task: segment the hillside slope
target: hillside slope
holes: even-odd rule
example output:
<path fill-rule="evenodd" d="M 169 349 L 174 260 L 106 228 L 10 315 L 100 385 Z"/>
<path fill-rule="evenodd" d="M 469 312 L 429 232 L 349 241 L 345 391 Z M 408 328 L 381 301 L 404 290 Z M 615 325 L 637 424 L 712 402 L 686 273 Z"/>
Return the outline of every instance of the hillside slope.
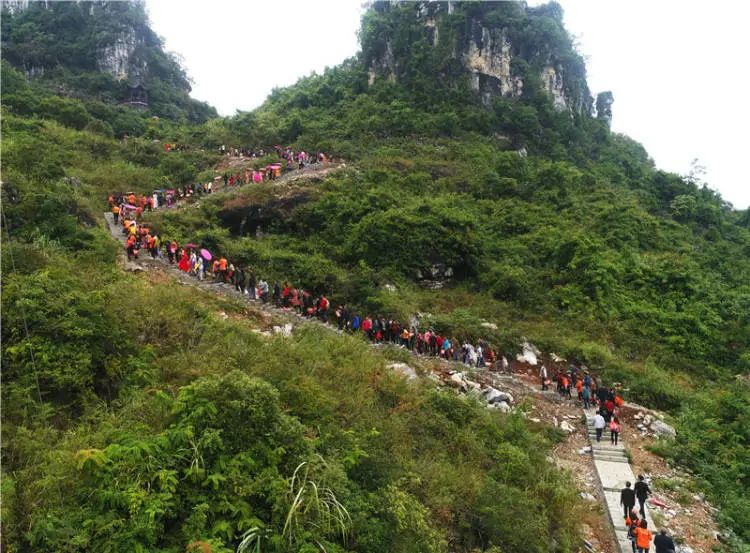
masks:
<path fill-rule="evenodd" d="M 658 443 L 656 451 L 693 472 L 692 483 L 720 507 L 725 549 L 742 552 L 750 538 L 750 282 L 750 215 L 735 211 L 694 175 L 685 177 L 656 170 L 640 144 L 609 131 L 606 97 L 595 116 L 580 56 L 574 50 L 556 4 L 535 8 L 503 3 L 375 3 L 363 18 L 361 54 L 337 67 L 274 92 L 257 111 L 195 125 L 213 113 L 191 104 L 179 70 L 152 52 L 146 67 L 167 68 L 144 82 L 171 90 L 145 113 L 121 105 L 123 89 L 85 54 L 99 47 L 95 30 L 123 21 L 111 9 L 142 22 L 140 4 L 80 3 L 44 10 L 38 7 L 3 17 L 2 186 L 3 548 L 24 551 L 234 551 L 246 535 L 270 551 L 578 551 L 583 510 L 571 477 L 546 460 L 562 436 L 549 426 L 533 424 L 518 411 L 506 414 L 423 382 L 409 383 L 386 370 L 389 362 L 409 360 L 397 350 L 372 350 L 363 339 L 303 328 L 286 338 L 263 333 L 274 322 L 236 301 L 204 294 L 165 278 L 124 274 L 117 265 L 119 249 L 99 222 L 109 194 L 202 182 L 214 178 L 220 143 L 254 149 L 280 144 L 330 153 L 345 166 L 320 180 L 248 187 L 236 196 L 205 197 L 188 208 L 149 216 L 163 238 L 202 244 L 265 277 L 321 291 L 359 311 L 408 321 L 415 313 L 442 334 L 484 341 L 513 356 L 524 338 L 590 368 L 607 383 L 622 382 L 628 398 L 666 410 L 679 431 L 675 441 Z M 71 52 L 70 61 L 49 58 L 49 45 L 34 42 L 46 33 Z M 163 143 L 179 143 L 182 149 L 166 152 Z"/>

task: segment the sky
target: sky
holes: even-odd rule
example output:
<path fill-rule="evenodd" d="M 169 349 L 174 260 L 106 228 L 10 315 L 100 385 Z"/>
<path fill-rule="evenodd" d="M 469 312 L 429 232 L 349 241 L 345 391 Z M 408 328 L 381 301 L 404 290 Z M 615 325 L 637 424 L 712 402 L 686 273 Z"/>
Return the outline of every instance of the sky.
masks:
<path fill-rule="evenodd" d="M 746 100 L 750 91 L 750 34 L 744 29 L 750 17 L 750 2 L 695 2 L 671 0 L 562 0 L 566 25 L 587 61 L 588 81 L 593 94 L 610 89 L 614 96 L 612 130 L 628 135 L 643 144 L 659 168 L 687 175 L 695 158 L 705 168 L 704 181 L 740 210 L 750 207 L 750 180 L 745 162 L 750 156 L 750 101 Z M 179 54 L 193 82 L 193 97 L 211 103 L 224 116 L 259 106 L 273 88 L 292 85 L 297 79 L 340 63 L 358 50 L 357 33 L 363 6 L 360 0 L 211 0 L 146 0 L 153 29 L 165 39 L 165 48 Z"/>

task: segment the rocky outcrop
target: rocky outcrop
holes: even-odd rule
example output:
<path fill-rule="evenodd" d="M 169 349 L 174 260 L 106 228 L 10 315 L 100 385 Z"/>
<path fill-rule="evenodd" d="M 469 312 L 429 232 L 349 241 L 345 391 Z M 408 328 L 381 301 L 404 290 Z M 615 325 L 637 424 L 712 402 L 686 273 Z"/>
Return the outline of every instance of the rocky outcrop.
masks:
<path fill-rule="evenodd" d="M 606 91 L 598 94 L 596 101 L 596 112 L 597 118 L 603 120 L 609 125 L 611 124 L 612 116 L 612 105 L 615 100 L 611 91 Z"/>
<path fill-rule="evenodd" d="M 146 67 L 145 63 L 135 58 L 134 54 L 141 41 L 136 36 L 136 32 L 132 29 L 123 33 L 116 38 L 114 42 L 98 47 L 96 57 L 97 69 L 102 72 L 106 72 L 119 79 L 139 79 L 146 72 Z"/>
<path fill-rule="evenodd" d="M 559 110 L 567 109 L 570 105 L 565 92 L 563 79 L 560 73 L 551 65 L 546 65 L 542 71 L 540 76 L 543 88 L 551 98 L 555 108 Z"/>
<path fill-rule="evenodd" d="M 503 29 L 490 29 L 483 26 L 477 21 L 473 21 L 469 40 L 463 53 L 463 61 L 470 74 L 470 82 L 473 89 L 479 91 L 485 103 L 489 102 L 494 95 L 517 97 L 521 95 L 523 88 L 523 80 L 518 76 L 511 75 L 511 44 Z"/>
<path fill-rule="evenodd" d="M 574 64 L 567 66 L 559 59 L 575 59 L 570 52 L 555 52 L 552 45 L 541 43 L 537 34 L 524 38 L 525 23 L 495 23 L 496 19 L 485 17 L 471 3 L 453 2 L 416 2 L 413 13 L 417 23 L 424 28 L 424 37 L 434 48 L 438 56 L 447 56 L 461 62 L 467 73 L 470 87 L 479 93 L 483 103 L 489 105 L 494 97 L 519 98 L 529 84 L 525 80 L 532 80 L 546 92 L 557 110 L 590 114 L 593 102 L 583 75 L 580 67 Z M 397 29 L 408 10 L 401 10 L 392 19 L 389 27 L 385 26 L 376 34 L 379 45 L 375 49 L 378 53 L 367 60 L 369 81 L 371 85 L 380 77 L 393 82 L 399 78 L 399 69 L 408 66 L 393 53 Z M 390 14 L 391 3 L 377 2 L 376 11 L 381 14 Z M 534 10 L 527 10 L 527 17 L 541 17 L 537 15 L 528 15 Z M 394 6 L 402 6 L 397 1 Z"/>

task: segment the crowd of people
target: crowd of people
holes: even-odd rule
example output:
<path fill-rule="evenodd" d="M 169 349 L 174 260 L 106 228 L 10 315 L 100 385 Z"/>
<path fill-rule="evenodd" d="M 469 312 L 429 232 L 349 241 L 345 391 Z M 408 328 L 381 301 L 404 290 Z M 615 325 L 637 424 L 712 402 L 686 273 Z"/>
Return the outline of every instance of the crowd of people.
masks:
<path fill-rule="evenodd" d="M 650 489 L 643 475 L 639 475 L 635 486 L 631 488 L 631 482 L 626 482 L 626 486 L 621 491 L 620 505 L 624 508 L 624 518 L 628 539 L 631 543 L 633 553 L 649 553 L 653 542 L 656 553 L 675 553 L 676 547 L 674 542 L 665 529 L 660 530 L 655 536 L 648 528 L 645 512 L 645 504 L 648 497 L 651 493 Z M 639 512 L 635 508 L 636 498 L 640 506 Z"/>
<path fill-rule="evenodd" d="M 572 364 L 567 370 L 555 369 L 554 377 L 557 393 L 566 398 L 573 400 L 572 389 L 576 390 L 576 398 L 586 410 L 593 408 L 597 410 L 593 420 L 596 432 L 596 441 L 600 442 L 605 428 L 609 428 L 611 444 L 618 445 L 621 430 L 620 415 L 620 409 L 623 403 L 622 397 L 617 393 L 616 389 L 597 385 L 596 379 L 586 370 L 582 370 Z M 542 365 L 539 372 L 542 392 L 548 390 L 551 384 L 550 373 L 545 365 Z"/>
<path fill-rule="evenodd" d="M 277 145 L 267 148 L 254 149 L 247 147 L 236 147 L 221 145 L 218 152 L 223 155 L 241 158 L 259 159 L 275 154 L 281 159 L 285 160 L 289 167 L 296 166 L 301 169 L 308 164 L 317 162 L 324 163 L 332 161 L 332 156 L 321 151 L 314 154 L 300 150 L 296 151 L 290 147 L 283 148 Z"/>
<path fill-rule="evenodd" d="M 118 217 L 123 212 L 117 203 L 123 201 L 120 195 L 109 197 L 115 223 L 119 221 L 126 236 L 126 252 L 129 260 L 137 259 L 143 249 L 153 259 L 162 259 L 199 280 L 230 285 L 249 299 L 295 312 L 304 317 L 317 318 L 326 323 L 333 323 L 341 332 L 360 333 L 374 344 L 395 344 L 423 356 L 430 356 L 456 362 L 472 367 L 481 368 L 485 367 L 506 372 L 511 369 L 511 356 L 501 354 L 483 340 L 473 341 L 438 332 L 428 325 L 422 325 L 415 319 L 406 323 L 391 318 L 359 312 L 344 303 L 333 306 L 326 294 L 295 286 L 287 282 L 270 282 L 257 276 L 254 270 L 232 262 L 222 255 L 215 255 L 206 249 L 191 243 L 181 245 L 175 240 L 165 240 L 147 224 L 141 222 L 136 213 Z M 125 198 L 128 202 L 139 203 L 139 198 Z"/>
<path fill-rule="evenodd" d="M 172 206 L 180 199 L 202 194 L 210 194 L 216 189 L 212 182 L 156 191 L 151 195 L 137 195 L 131 192 L 111 194 L 109 204 L 116 224 L 120 223 L 126 237 L 127 259 L 136 259 L 143 248 L 153 259 L 165 259 L 170 264 L 202 281 L 206 280 L 231 286 L 250 300 L 268 304 L 334 325 L 342 332 L 360 333 L 374 344 L 396 344 L 419 355 L 439 358 L 478 368 L 486 367 L 503 372 L 511 371 L 512 357 L 498 352 L 480 339 L 476 344 L 437 332 L 428 326 L 423 329 L 417 319 L 407 323 L 377 315 L 359 313 L 344 303 L 333 307 L 327 295 L 277 281 L 272 284 L 256 275 L 254 270 L 231 262 L 222 255 L 215 256 L 206 249 L 190 243 L 181 246 L 175 239 L 162 242 L 161 237 L 146 224 L 139 222 L 144 211 Z M 594 423 L 597 443 L 601 441 L 604 430 L 609 427 L 611 444 L 618 444 L 621 428 L 620 411 L 623 401 L 615 389 L 597 385 L 597 381 L 587 370 L 571 365 L 567 368 L 554 368 L 550 372 L 543 363 L 539 372 L 542 391 L 547 391 L 554 380 L 557 393 L 573 401 L 572 389 L 576 389 L 576 397 L 584 409 L 595 408 Z M 645 518 L 645 503 L 651 491 L 642 474 L 633 488 L 629 481 L 620 493 L 625 522 L 634 553 L 648 553 L 653 542 L 657 553 L 674 553 L 674 543 L 664 530 L 654 537 Z M 283 166 L 302 168 L 313 159 L 318 162 L 330 161 L 321 151 L 314 157 L 302 151 L 296 152 L 290 149 L 253 150 L 221 146 L 222 154 L 253 158 L 264 157 L 274 151 L 285 164 L 274 163 L 262 168 L 234 173 L 227 172 L 214 178 L 228 188 L 280 177 Z M 635 510 L 636 498 L 641 509 Z"/>
<path fill-rule="evenodd" d="M 232 171 L 225 171 L 210 181 L 156 189 L 150 194 L 136 194 L 132 192 L 119 192 L 111 194 L 108 199 L 115 221 L 126 218 L 139 220 L 144 211 L 149 211 L 165 207 L 171 207 L 181 200 L 211 194 L 218 190 L 223 181 L 224 189 L 253 184 L 259 184 L 267 180 L 275 180 L 285 172 L 295 169 L 302 170 L 309 165 L 319 163 L 325 164 L 331 161 L 332 157 L 320 151 L 315 154 L 311 154 L 302 150 L 296 151 L 290 147 L 285 148 L 277 147 L 256 150 L 232 148 L 227 151 L 225 145 L 219 150 L 228 155 L 235 155 L 252 159 L 272 157 L 277 157 L 279 161 L 273 161 L 261 167 L 248 168 Z M 184 148 L 178 144 L 165 143 L 165 151 L 179 151 Z"/>

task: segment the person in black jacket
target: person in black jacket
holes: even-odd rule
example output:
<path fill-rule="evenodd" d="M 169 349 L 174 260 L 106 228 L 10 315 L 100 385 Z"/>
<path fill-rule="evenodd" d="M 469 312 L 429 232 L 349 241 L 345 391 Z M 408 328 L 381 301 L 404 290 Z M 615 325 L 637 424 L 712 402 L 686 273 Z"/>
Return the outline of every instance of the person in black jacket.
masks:
<path fill-rule="evenodd" d="M 625 487 L 621 491 L 621 496 L 620 505 L 622 505 L 624 510 L 624 516 L 628 517 L 628 515 L 635 505 L 635 498 L 636 500 L 635 491 L 631 487 L 631 482 L 627 481 Z"/>
<path fill-rule="evenodd" d="M 674 542 L 670 536 L 668 536 L 665 529 L 662 529 L 659 534 L 655 537 L 653 542 L 655 547 L 656 553 L 674 553 L 676 549 Z"/>
<path fill-rule="evenodd" d="M 638 475 L 638 481 L 634 487 L 635 495 L 638 500 L 640 508 L 640 512 L 643 517 L 645 517 L 645 503 L 648 497 L 651 493 L 651 491 L 647 483 L 646 483 L 643 475 Z"/>

